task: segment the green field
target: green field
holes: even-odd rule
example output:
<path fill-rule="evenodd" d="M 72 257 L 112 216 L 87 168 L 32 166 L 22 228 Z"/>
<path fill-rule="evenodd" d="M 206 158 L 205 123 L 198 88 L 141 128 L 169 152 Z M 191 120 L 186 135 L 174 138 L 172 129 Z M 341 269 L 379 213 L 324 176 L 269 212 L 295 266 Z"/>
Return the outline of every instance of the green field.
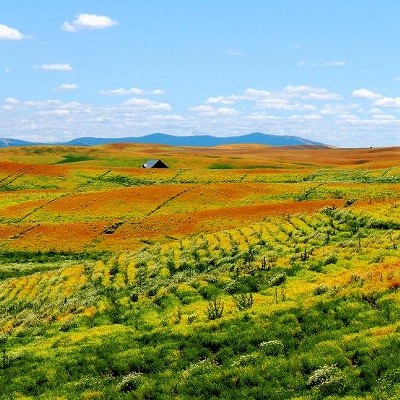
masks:
<path fill-rule="evenodd" d="M 273 150 L 245 147 L 241 152 L 230 149 L 214 150 L 214 159 L 198 153 L 199 165 L 186 167 L 179 148 L 158 148 L 158 157 L 168 151 L 167 163 L 176 166 L 165 171 L 143 171 L 123 164 L 130 153 L 137 164 L 147 157 L 145 149 L 132 146 L 122 149 L 104 146 L 96 148 L 43 151 L 39 148 L 2 151 L 7 160 L 0 169 L 0 331 L 0 399 L 400 399 L 400 170 L 395 155 L 382 162 L 378 153 L 370 159 L 354 150 L 342 164 L 334 149 L 316 151 L 312 166 L 308 161 L 311 151 L 290 150 L 274 156 Z"/>

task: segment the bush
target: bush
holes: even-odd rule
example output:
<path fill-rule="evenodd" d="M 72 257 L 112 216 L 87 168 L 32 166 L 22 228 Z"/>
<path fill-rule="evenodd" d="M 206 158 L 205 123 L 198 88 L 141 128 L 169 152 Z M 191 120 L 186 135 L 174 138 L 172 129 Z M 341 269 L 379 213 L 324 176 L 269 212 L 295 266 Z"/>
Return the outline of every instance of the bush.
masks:
<path fill-rule="evenodd" d="M 336 264 L 338 260 L 337 256 L 333 254 L 327 257 L 323 260 L 323 265 L 325 266 L 333 264 Z"/>
<path fill-rule="evenodd" d="M 207 312 L 207 318 L 210 320 L 214 320 L 222 317 L 224 306 L 220 299 L 215 299 L 211 301 L 210 301 L 208 305 Z"/>
<path fill-rule="evenodd" d="M 134 372 L 129 374 L 125 376 L 119 384 L 118 386 L 119 390 L 125 393 L 131 391 L 136 390 L 139 386 L 141 384 L 142 378 L 142 374 Z"/>
<path fill-rule="evenodd" d="M 253 305 L 253 298 L 252 293 L 248 293 L 248 294 L 243 293 L 241 294 L 232 296 L 235 302 L 237 308 L 241 311 L 246 309 L 250 309 Z"/>
<path fill-rule="evenodd" d="M 270 278 L 269 282 L 271 286 L 278 286 L 282 284 L 286 281 L 286 274 L 282 272 L 283 273 L 278 273 Z"/>
<path fill-rule="evenodd" d="M 320 285 L 316 287 L 315 287 L 313 291 L 313 294 L 316 295 L 320 295 L 325 293 L 328 292 L 329 288 L 327 285 Z"/>
<path fill-rule="evenodd" d="M 259 347 L 263 352 L 264 353 L 269 356 L 277 356 L 284 353 L 285 347 L 281 340 L 271 340 L 270 341 L 262 342 Z"/>
<path fill-rule="evenodd" d="M 312 373 L 307 381 L 307 385 L 311 388 L 316 390 L 323 396 L 328 396 L 336 394 L 340 394 L 344 392 L 345 388 L 345 377 L 342 371 L 335 365 L 330 365 L 332 366 L 325 365 Z"/>

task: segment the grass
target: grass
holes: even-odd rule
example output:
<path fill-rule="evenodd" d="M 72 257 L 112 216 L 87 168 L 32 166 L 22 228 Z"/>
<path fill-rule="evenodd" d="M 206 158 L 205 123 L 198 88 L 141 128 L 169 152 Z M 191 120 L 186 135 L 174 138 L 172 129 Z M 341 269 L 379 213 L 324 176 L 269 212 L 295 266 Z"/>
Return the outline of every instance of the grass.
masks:
<path fill-rule="evenodd" d="M 0 192 L 0 398 L 55 399 L 210 399 L 392 399 L 400 397 L 400 280 L 398 248 L 400 244 L 400 208 L 398 204 L 397 165 L 358 164 L 327 168 L 292 158 L 303 165 L 294 171 L 285 165 L 284 173 L 262 171 L 262 161 L 250 160 L 256 170 L 247 169 L 209 170 L 205 154 L 197 157 L 202 168 L 161 171 L 148 171 L 93 165 L 99 160 L 88 160 L 69 166 L 30 164 L 33 169 L 10 184 L 16 190 Z M 59 150 L 49 153 L 31 150 L 14 156 L 26 161 L 62 156 Z M 0 179 L 13 180 L 21 166 L 13 163 L 1 164 Z M 117 156 L 114 149 L 101 148 L 103 161 Z M 42 180 L 58 186 L 51 191 L 38 187 Z M 118 148 L 126 157 L 132 146 Z M 251 154 L 234 162 L 247 162 Z M 353 159 L 367 160 L 365 155 Z"/>
<path fill-rule="evenodd" d="M 61 156 L 63 157 L 61 161 L 56 162 L 56 164 L 60 164 L 71 163 L 86 161 L 93 160 L 93 158 L 87 155 L 73 154 L 68 154 Z"/>
<path fill-rule="evenodd" d="M 209 169 L 232 169 L 235 167 L 231 164 L 225 163 L 214 163 L 208 166 Z"/>

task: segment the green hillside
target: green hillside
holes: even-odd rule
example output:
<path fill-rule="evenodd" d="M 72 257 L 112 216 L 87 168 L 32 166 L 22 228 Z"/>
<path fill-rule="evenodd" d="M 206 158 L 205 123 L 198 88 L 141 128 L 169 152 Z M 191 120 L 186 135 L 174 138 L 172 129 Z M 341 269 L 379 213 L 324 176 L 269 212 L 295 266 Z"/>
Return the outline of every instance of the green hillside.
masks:
<path fill-rule="evenodd" d="M 0 398 L 49 399 L 310 399 L 318 398 L 377 399 L 394 399 L 400 397 L 400 299 L 398 290 L 400 283 L 398 248 L 400 237 L 400 211 L 392 203 L 375 207 L 374 212 L 328 208 L 314 214 L 267 218 L 262 222 L 236 229 L 197 235 L 147 246 L 138 252 L 124 252 L 113 255 L 101 254 L 83 254 L 67 260 L 60 256 L 45 262 L 41 253 L 8 253 L 1 265 L 0 301 L 2 333 L 1 342 Z"/>

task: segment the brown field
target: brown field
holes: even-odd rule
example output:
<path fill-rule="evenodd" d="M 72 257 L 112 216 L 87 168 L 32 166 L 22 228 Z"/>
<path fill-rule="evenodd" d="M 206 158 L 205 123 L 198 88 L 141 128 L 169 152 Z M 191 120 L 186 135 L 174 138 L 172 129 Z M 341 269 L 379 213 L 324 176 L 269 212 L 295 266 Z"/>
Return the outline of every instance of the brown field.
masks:
<path fill-rule="evenodd" d="M 384 184 L 383 177 L 395 176 L 399 168 L 400 148 L 365 149 L 299 148 L 275 148 L 257 145 L 225 146 L 211 148 L 121 144 L 86 148 L 54 147 L 8 148 L 0 150 L 0 245 L 3 250 L 112 250 L 135 249 L 149 242 L 181 237 L 201 232 L 210 232 L 240 226 L 263 220 L 269 216 L 314 212 L 326 206 L 342 206 L 349 197 L 356 200 L 355 207 L 364 207 L 372 202 L 395 201 L 400 189 L 400 184 Z M 166 170 L 146 170 L 138 167 L 148 158 L 161 158 L 171 167 Z M 362 176 L 368 176 L 371 182 L 359 182 Z"/>

